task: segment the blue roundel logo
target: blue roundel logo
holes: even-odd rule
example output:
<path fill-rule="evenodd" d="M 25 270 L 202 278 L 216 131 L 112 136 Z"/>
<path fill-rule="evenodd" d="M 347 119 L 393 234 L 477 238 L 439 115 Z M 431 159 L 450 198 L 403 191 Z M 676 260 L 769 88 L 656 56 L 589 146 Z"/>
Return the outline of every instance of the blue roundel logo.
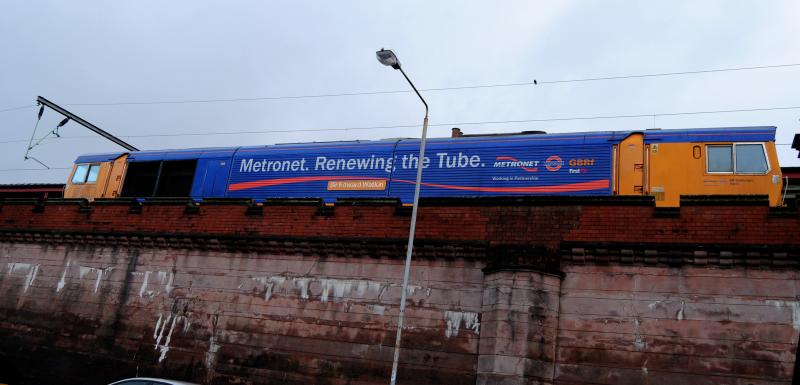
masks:
<path fill-rule="evenodd" d="M 562 159 L 558 156 L 557 155 L 553 155 L 549 157 L 548 157 L 545 162 L 545 166 L 547 170 L 553 172 L 557 171 L 562 167 L 563 163 Z"/>

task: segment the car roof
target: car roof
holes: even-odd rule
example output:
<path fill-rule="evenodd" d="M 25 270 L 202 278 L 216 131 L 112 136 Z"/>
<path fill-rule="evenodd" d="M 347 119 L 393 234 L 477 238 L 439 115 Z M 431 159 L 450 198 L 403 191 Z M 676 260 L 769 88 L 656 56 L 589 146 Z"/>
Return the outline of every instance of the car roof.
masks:
<path fill-rule="evenodd" d="M 109 385 L 119 384 L 126 381 L 132 381 L 136 380 L 141 381 L 157 381 L 165 384 L 174 385 L 200 385 L 198 384 L 181 381 L 165 379 L 158 378 L 140 377 L 130 378 L 124 379 L 114 382 Z"/>

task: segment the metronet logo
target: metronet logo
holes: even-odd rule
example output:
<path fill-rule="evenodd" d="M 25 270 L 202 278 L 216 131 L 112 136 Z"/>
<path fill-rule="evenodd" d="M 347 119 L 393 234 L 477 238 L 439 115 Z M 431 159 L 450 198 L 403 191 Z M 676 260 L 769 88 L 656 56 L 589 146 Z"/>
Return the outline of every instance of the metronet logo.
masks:
<path fill-rule="evenodd" d="M 557 171 L 561 168 L 563 164 L 563 160 L 558 156 L 557 155 L 553 155 L 549 157 L 548 157 L 545 162 L 545 166 L 547 170 L 553 172 Z"/>
<path fill-rule="evenodd" d="M 498 156 L 492 167 L 499 168 L 514 168 L 518 167 L 522 169 L 527 172 L 538 172 L 539 161 L 534 160 L 528 161 L 521 161 L 513 157 L 507 156 Z"/>

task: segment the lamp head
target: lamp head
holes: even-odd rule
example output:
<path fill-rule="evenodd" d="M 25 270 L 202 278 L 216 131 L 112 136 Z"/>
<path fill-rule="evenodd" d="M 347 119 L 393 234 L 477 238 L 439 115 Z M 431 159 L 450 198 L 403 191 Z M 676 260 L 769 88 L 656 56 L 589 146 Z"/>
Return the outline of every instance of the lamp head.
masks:
<path fill-rule="evenodd" d="M 386 50 L 382 48 L 381 50 L 376 52 L 377 59 L 382 65 L 390 66 L 395 69 L 400 69 L 400 63 L 395 54 L 390 50 Z"/>

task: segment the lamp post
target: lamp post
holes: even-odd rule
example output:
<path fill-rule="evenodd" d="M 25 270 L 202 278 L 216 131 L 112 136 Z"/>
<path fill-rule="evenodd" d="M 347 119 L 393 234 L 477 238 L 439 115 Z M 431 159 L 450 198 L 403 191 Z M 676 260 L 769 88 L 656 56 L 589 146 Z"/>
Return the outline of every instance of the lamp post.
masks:
<path fill-rule="evenodd" d="M 425 114 L 423 122 L 422 133 L 419 153 L 419 157 L 417 163 L 417 173 L 413 201 L 411 218 L 404 271 L 401 298 L 396 337 L 393 355 L 392 369 L 390 383 L 392 385 L 396 384 L 399 355 L 407 292 L 414 238 L 423 167 L 422 166 L 425 150 L 428 121 L 428 105 L 414 85 L 402 69 L 399 61 L 392 51 L 382 49 L 375 53 L 379 62 L 400 71 L 423 103 L 425 107 Z"/>

